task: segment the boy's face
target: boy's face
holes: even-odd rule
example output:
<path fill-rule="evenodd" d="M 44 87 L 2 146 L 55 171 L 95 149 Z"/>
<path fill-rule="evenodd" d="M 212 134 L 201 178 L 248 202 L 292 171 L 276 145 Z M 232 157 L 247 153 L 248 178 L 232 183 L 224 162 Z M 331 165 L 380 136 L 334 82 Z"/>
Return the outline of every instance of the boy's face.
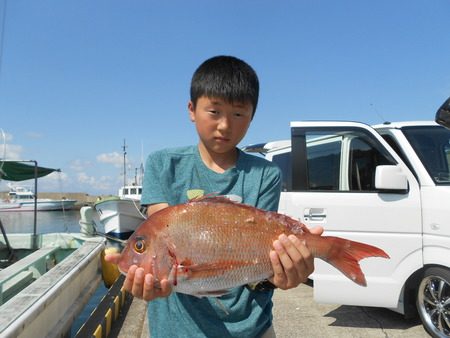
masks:
<path fill-rule="evenodd" d="M 211 98 L 203 96 L 197 100 L 196 106 L 190 101 L 188 107 L 189 109 L 190 119 L 194 122 L 201 141 L 208 150 L 220 154 L 224 154 L 235 149 L 236 145 L 240 142 L 245 135 L 252 119 L 253 107 L 251 103 L 229 103 L 219 98 Z"/>

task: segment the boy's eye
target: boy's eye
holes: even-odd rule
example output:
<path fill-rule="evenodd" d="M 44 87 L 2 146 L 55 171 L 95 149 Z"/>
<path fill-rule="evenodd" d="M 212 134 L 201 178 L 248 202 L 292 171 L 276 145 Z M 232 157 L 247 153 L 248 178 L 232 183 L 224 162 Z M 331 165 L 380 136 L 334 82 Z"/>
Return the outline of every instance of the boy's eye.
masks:
<path fill-rule="evenodd" d="M 234 116 L 239 118 L 241 117 L 245 117 L 249 115 L 248 113 L 244 112 L 236 112 L 235 111 Z"/>

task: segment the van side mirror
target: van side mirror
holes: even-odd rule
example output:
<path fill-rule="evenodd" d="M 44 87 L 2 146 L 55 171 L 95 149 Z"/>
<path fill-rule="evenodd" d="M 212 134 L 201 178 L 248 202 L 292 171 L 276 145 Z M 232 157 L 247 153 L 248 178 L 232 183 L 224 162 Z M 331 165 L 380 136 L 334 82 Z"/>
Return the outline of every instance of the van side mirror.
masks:
<path fill-rule="evenodd" d="M 445 127 L 450 129 L 450 96 L 442 105 L 438 110 L 436 114 L 435 121 L 439 124 Z"/>
<path fill-rule="evenodd" d="M 386 190 L 406 192 L 408 189 L 408 181 L 406 175 L 402 171 L 400 167 L 396 165 L 380 165 L 376 167 L 375 176 L 375 188 L 379 190 Z"/>

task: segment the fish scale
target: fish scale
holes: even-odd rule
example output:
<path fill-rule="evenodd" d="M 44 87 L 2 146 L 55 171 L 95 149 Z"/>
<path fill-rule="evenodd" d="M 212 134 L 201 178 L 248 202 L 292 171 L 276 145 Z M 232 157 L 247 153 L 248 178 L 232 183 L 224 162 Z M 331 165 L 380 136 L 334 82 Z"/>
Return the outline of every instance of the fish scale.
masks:
<path fill-rule="evenodd" d="M 174 243 L 179 243 L 175 249 L 175 256 L 181 261 L 189 260 L 199 264 L 206 264 L 212 261 L 220 262 L 220 267 L 214 270 L 214 275 L 202 278 L 189 278 L 189 274 L 178 273 L 178 282 L 173 290 L 184 293 L 191 293 L 197 290 L 204 292 L 219 290 L 226 290 L 235 286 L 237 282 L 251 283 L 267 278 L 271 275 L 271 267 L 269 258 L 270 244 L 255 247 L 245 244 L 256 241 L 262 243 L 256 236 L 262 236 L 263 232 L 257 229 L 258 225 L 253 222 L 250 226 L 242 226 L 242 217 L 242 213 L 236 214 L 224 221 L 223 214 L 226 210 L 216 210 L 205 205 L 203 209 L 196 212 L 203 214 L 202 218 L 194 217 L 188 212 L 174 213 L 173 220 L 171 218 L 167 229 L 170 240 Z M 267 259 L 261 259 L 257 257 L 264 257 Z M 195 242 L 195 246 L 190 244 Z M 226 274 L 226 278 L 222 277 Z"/>
<path fill-rule="evenodd" d="M 126 273 L 131 265 L 135 264 L 143 268 L 146 273 L 152 273 L 157 280 L 167 278 L 172 283 L 174 291 L 199 296 L 219 295 L 234 287 L 263 280 L 273 275 L 269 254 L 274 240 L 281 234 L 295 234 L 310 250 L 314 257 L 322 259 L 333 265 L 351 280 L 362 286 L 366 285 L 365 277 L 359 266 L 359 260 L 369 257 L 390 258 L 383 250 L 373 246 L 337 237 L 315 235 L 311 234 L 304 224 L 285 215 L 274 212 L 265 211 L 246 205 L 233 202 L 223 197 L 204 197 L 186 203 L 168 207 L 153 214 L 141 225 L 129 239 L 126 247 L 122 252 L 118 266 L 122 273 Z"/>

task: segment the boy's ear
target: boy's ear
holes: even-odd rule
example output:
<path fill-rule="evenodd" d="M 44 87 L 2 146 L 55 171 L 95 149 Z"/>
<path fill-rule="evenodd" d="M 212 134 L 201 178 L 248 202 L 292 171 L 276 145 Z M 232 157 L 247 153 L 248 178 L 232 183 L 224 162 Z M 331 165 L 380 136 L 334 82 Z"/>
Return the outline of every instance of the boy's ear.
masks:
<path fill-rule="evenodd" d="M 195 122 L 195 110 L 194 105 L 191 100 L 190 102 L 189 100 L 188 107 L 190 120 L 193 122 Z"/>

